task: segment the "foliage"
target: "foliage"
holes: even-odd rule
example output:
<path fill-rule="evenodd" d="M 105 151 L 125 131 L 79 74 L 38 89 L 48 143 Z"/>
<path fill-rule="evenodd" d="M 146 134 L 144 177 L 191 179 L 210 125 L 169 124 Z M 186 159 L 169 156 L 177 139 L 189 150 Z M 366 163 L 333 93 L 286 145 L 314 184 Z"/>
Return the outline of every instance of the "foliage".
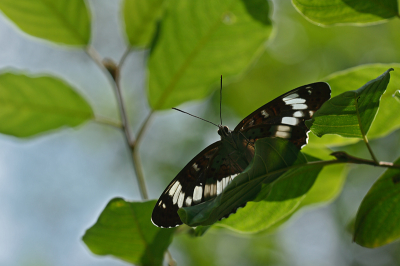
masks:
<path fill-rule="evenodd" d="M 400 158 L 392 163 L 379 161 L 367 139 L 378 139 L 391 133 L 400 127 L 399 102 L 400 67 L 398 63 L 363 65 L 333 73 L 325 78 L 332 88 L 332 98 L 322 106 L 306 124 L 314 134 L 322 139 L 310 138 L 310 145 L 300 152 L 295 146 L 281 139 L 262 139 L 256 142 L 256 155 L 251 163 L 218 197 L 199 205 L 182 208 L 178 211 L 182 221 L 189 226 L 198 226 L 195 231 L 184 226 L 177 229 L 160 229 L 151 224 L 150 217 L 155 201 L 148 198 L 138 147 L 147 132 L 152 117 L 166 109 L 191 101 L 204 99 L 213 93 L 221 73 L 228 82 L 243 77 L 250 66 L 262 61 L 266 41 L 270 38 L 274 26 L 271 20 L 271 3 L 260 0 L 187 1 L 177 0 L 126 0 L 121 4 L 127 47 L 118 63 L 103 59 L 90 44 L 92 19 L 86 1 L 15 1 L 7 0 L 0 3 L 0 10 L 23 32 L 38 39 L 57 44 L 54 49 L 65 46 L 87 53 L 108 79 L 115 93 L 121 120 L 104 119 L 96 112 L 91 99 L 86 99 L 72 83 L 49 72 L 33 75 L 25 70 L 9 69 L 0 74 L 0 133 L 18 138 L 33 138 L 38 135 L 53 134 L 65 127 L 76 127 L 90 121 L 114 127 L 123 133 L 127 147 L 132 154 L 132 161 L 143 202 L 131 202 L 118 198 L 111 199 L 95 223 L 83 236 L 83 241 L 95 255 L 110 255 L 137 265 L 162 265 L 165 253 L 169 263 L 173 264 L 168 248 L 173 238 L 181 233 L 205 237 L 210 229 L 218 233 L 223 228 L 242 234 L 249 233 L 270 234 L 291 218 L 297 211 L 307 206 L 331 202 L 339 194 L 348 171 L 345 165 L 358 164 L 388 168 L 371 188 L 360 205 L 355 222 L 354 239 L 357 244 L 367 247 L 375 247 L 387 244 L 400 238 L 397 222 Z M 378 22 L 384 23 L 389 19 L 398 17 L 397 1 L 368 2 L 336 0 L 327 1 L 293 0 L 293 4 L 304 17 L 319 25 L 351 24 L 359 26 Z M 146 49 L 146 96 L 150 112 L 134 135 L 121 83 L 121 73 L 128 55 L 139 49 Z M 360 139 L 365 143 L 372 160 L 340 151 L 344 146 Z M 227 107 L 233 101 L 229 93 L 241 86 L 236 83 L 228 91 Z M 247 205 L 228 218 L 218 221 L 243 204 Z M 236 97 L 234 101 L 245 104 L 249 97 Z M 272 99 L 250 95 L 263 103 Z M 249 93 L 253 88 L 245 88 L 242 93 Z M 270 89 L 267 94 L 280 93 Z M 237 108 L 238 113 L 245 112 Z"/>

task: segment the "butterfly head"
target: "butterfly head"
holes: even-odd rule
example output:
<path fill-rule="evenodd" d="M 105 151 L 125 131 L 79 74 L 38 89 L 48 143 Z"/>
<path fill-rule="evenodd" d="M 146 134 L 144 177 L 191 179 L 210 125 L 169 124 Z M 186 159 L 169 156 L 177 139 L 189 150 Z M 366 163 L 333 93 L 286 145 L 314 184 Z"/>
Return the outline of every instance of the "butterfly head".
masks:
<path fill-rule="evenodd" d="M 232 131 L 226 126 L 218 125 L 219 129 L 218 128 L 218 133 L 223 139 L 223 137 L 227 137 L 232 134 L 231 133 Z"/>

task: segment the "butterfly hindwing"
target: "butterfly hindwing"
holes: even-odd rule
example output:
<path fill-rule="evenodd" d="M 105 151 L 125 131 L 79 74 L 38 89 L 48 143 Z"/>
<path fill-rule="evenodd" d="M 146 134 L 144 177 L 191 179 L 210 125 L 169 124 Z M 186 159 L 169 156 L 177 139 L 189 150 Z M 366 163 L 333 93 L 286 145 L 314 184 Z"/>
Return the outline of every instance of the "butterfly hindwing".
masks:
<path fill-rule="evenodd" d="M 166 228 L 173 227 L 182 224 L 182 223 L 177 212 L 178 209 L 184 206 L 191 206 L 197 203 L 199 195 L 199 185 L 205 176 L 210 164 L 212 160 L 218 152 L 220 147 L 220 141 L 218 141 L 206 148 L 201 152 L 186 165 L 171 182 L 164 191 L 157 202 L 152 214 L 152 221 L 155 225 Z"/>
<path fill-rule="evenodd" d="M 249 162 L 247 161 L 239 160 L 239 154 L 234 150 L 231 151 L 222 149 L 221 140 L 209 146 L 201 152 L 184 167 L 167 187 L 162 194 L 155 206 L 152 216 L 152 222 L 158 226 L 166 228 L 173 227 L 182 224 L 177 212 L 179 208 L 184 207 L 193 206 L 214 198 L 220 194 L 236 175 L 242 172 Z M 254 153 L 254 146 L 249 146 L 249 151 Z M 236 212 L 235 208 L 232 212 Z"/>

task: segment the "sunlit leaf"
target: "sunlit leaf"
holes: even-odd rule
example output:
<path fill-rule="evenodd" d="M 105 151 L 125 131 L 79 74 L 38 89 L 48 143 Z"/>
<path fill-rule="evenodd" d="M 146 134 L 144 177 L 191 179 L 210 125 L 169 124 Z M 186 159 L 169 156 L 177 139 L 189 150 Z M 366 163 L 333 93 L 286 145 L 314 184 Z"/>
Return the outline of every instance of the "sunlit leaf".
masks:
<path fill-rule="evenodd" d="M 123 10 L 125 26 L 125 31 L 128 38 L 129 44 L 132 46 L 144 47 L 148 47 L 153 38 L 156 31 L 156 27 L 158 19 L 160 19 L 162 13 L 164 0 L 125 0 L 123 6 Z"/>
<path fill-rule="evenodd" d="M 325 166 L 319 174 L 318 177 L 311 188 L 307 193 L 305 199 L 301 202 L 300 207 L 306 206 L 307 205 L 323 203 L 329 202 L 336 198 L 340 193 L 347 175 L 348 167 L 344 164 L 337 164 Z M 321 147 L 315 148 L 307 144 L 301 151 L 308 156 L 314 156 L 326 161 L 336 159 L 331 155 L 332 151 L 331 149 Z"/>
<path fill-rule="evenodd" d="M 94 117 L 93 112 L 89 104 L 70 85 L 57 78 L 49 76 L 33 77 L 22 74 L 8 73 L 0 74 L 0 121 L 0 133 L 21 137 L 28 137 L 40 133 L 66 126 L 74 127 Z"/>
<path fill-rule="evenodd" d="M 397 0 L 364 1 L 333 0 L 326 0 L 322 1 L 314 0 L 292 0 L 293 4 L 299 12 L 311 21 L 319 25 L 350 24 L 368 24 L 380 22 L 398 16 L 398 7 Z"/>
<path fill-rule="evenodd" d="M 304 206 L 308 209 L 313 206 L 319 206 L 330 202 L 336 198 L 340 193 L 347 175 L 348 169 L 347 165 L 343 164 L 326 165 L 319 174 L 313 185 L 307 192 L 295 209 L 294 209 L 283 219 L 268 227 L 262 233 L 273 233 L 283 224 L 289 220 L 297 211 L 302 211 Z M 302 151 L 307 157 L 311 154 L 319 157 L 324 160 L 332 160 L 333 156 L 329 155 L 332 151 L 326 148 L 314 148 L 307 145 Z"/>
<path fill-rule="evenodd" d="M 53 42 L 70 45 L 85 45 L 89 43 L 90 37 L 90 16 L 84 0 L 59 0 L 55 1 L 51 0 L 0 0 L 0 10 L 23 31 L 30 35 Z"/>
<path fill-rule="evenodd" d="M 254 158 L 248 167 L 232 181 L 222 193 L 214 199 L 195 206 L 181 208 L 178 212 L 183 222 L 191 226 L 200 225 L 211 225 L 238 207 L 251 200 L 262 201 L 282 201 L 303 196 L 312 184 L 318 173 L 314 176 L 311 172 L 318 168 L 317 173 L 321 168 L 318 166 L 304 166 L 304 168 L 286 169 L 295 164 L 304 164 L 307 162 L 305 158 L 293 144 L 282 139 L 263 138 L 256 142 L 256 152 Z M 282 187 L 271 191 L 270 184 L 279 177 L 281 181 L 275 183 Z M 302 185 L 299 185 L 295 182 L 286 181 L 292 176 L 297 176 Z M 309 180 L 302 180 L 303 173 L 308 173 Z M 281 193 L 291 186 L 293 186 L 290 193 Z"/>
<path fill-rule="evenodd" d="M 305 166 L 285 173 L 281 177 L 268 187 L 264 187 L 260 194 L 261 196 L 257 197 L 257 202 L 248 202 L 245 208 L 239 209 L 235 215 L 231 215 L 228 219 L 223 220 L 218 224 L 236 231 L 251 233 L 262 231 L 272 226 L 294 212 L 301 203 L 305 197 L 307 192 L 312 186 L 323 166 Z"/>
<path fill-rule="evenodd" d="M 346 137 L 351 137 L 362 138 L 361 127 L 364 133 L 367 134 L 378 110 L 381 96 L 385 91 L 389 82 L 390 76 L 390 72 L 394 69 L 390 69 L 377 78 L 368 82 L 363 86 L 357 90 L 347 91 L 328 100 L 314 115 L 312 120 L 306 121 L 306 125 L 311 129 L 313 133 L 320 137 L 326 134 L 337 134 Z"/>
<path fill-rule="evenodd" d="M 400 169 L 388 169 L 375 183 L 371 188 L 363 200 L 360 206 L 356 217 L 354 235 L 354 241 L 359 244 L 366 247 L 378 247 L 400 239 L 400 229 L 399 225 L 400 215 Z M 394 163 L 400 166 L 400 159 L 398 159 Z"/>
<path fill-rule="evenodd" d="M 266 39 L 270 36 L 271 28 L 271 23 L 269 19 L 269 5 L 267 1 L 259 0 L 184 1 L 180 0 L 170 0 L 160 26 L 159 35 L 152 47 L 148 65 L 149 69 L 149 87 L 148 96 L 150 104 L 153 109 L 164 109 L 176 106 L 186 101 L 204 98 L 211 93 L 211 86 L 219 84 L 220 74 L 226 78 L 241 73 L 263 50 Z"/>
<path fill-rule="evenodd" d="M 83 237 L 85 243 L 94 254 L 101 255 L 111 255 L 136 265 L 161 265 L 163 260 L 163 256 L 169 245 L 172 241 L 172 237 L 175 229 L 164 229 L 156 227 L 152 224 L 150 219 L 152 211 L 156 202 L 155 200 L 144 202 L 128 202 L 120 198 L 113 198 L 107 205 L 101 214 L 98 220 L 92 227 L 88 229 Z"/>

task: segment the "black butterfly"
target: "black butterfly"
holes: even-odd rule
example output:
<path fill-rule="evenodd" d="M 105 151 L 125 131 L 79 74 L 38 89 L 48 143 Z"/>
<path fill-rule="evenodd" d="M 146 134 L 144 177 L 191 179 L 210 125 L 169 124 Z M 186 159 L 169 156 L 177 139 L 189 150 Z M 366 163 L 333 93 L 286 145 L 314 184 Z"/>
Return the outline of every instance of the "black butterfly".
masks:
<path fill-rule="evenodd" d="M 157 226 L 166 228 L 178 226 L 182 223 L 177 212 L 179 208 L 196 205 L 213 198 L 220 194 L 229 183 L 248 166 L 254 155 L 254 144 L 257 139 L 268 137 L 277 137 L 287 139 L 300 149 L 307 144 L 309 130 L 305 125 L 304 121 L 310 119 L 313 115 L 330 97 L 331 91 L 329 85 L 323 82 L 318 82 L 299 87 L 280 96 L 256 110 L 240 122 L 232 132 L 227 126 L 218 125 L 218 133 L 221 137 L 221 140 L 211 144 L 190 161 L 178 174 L 166 188 L 155 205 L 152 215 L 152 222 Z M 232 213 L 236 212 L 235 208 Z"/>

